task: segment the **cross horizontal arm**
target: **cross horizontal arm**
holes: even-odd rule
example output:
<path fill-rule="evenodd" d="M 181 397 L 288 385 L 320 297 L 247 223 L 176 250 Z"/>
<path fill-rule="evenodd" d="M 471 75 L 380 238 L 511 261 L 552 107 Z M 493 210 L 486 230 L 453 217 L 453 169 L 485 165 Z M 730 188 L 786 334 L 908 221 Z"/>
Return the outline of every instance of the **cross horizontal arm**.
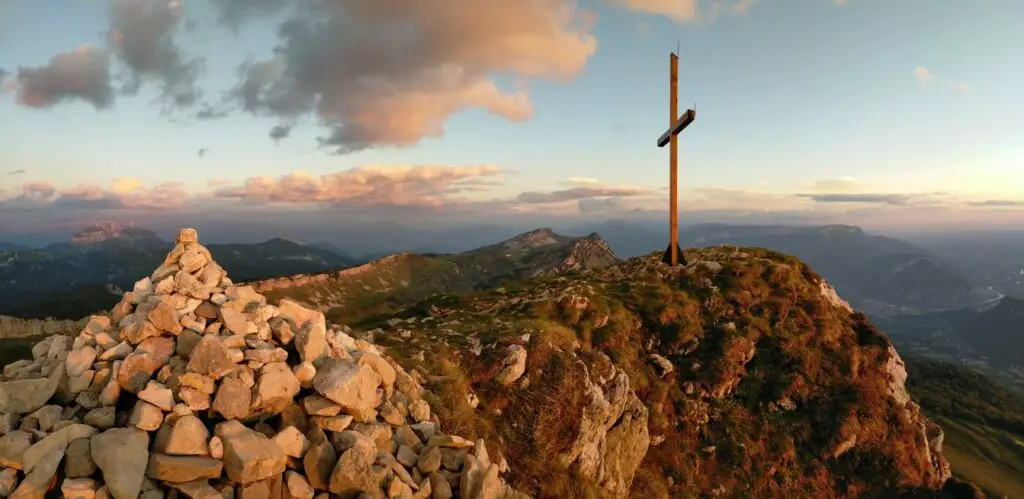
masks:
<path fill-rule="evenodd" d="M 695 120 L 695 110 L 690 109 L 686 111 L 672 126 L 672 127 L 661 135 L 658 140 L 658 147 L 663 147 L 669 143 L 672 136 L 677 135 L 682 132 L 685 128 Z"/>

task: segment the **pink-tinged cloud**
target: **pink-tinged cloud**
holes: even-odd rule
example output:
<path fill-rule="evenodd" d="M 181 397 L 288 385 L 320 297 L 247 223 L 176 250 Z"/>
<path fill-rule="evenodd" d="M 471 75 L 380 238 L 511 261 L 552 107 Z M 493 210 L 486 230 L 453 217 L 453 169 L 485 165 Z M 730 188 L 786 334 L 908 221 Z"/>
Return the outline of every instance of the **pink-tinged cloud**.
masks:
<path fill-rule="evenodd" d="M 280 203 L 324 203 L 349 206 L 406 205 L 437 206 L 451 201 L 451 195 L 469 191 L 478 190 L 479 180 L 504 173 L 497 167 L 488 165 L 468 166 L 421 165 L 417 166 L 377 166 L 361 167 L 324 175 L 312 176 L 302 172 L 296 172 L 276 178 L 264 177 L 248 178 L 241 186 L 222 188 L 215 192 L 216 197 Z"/>
<path fill-rule="evenodd" d="M 613 186 L 598 185 L 590 187 L 576 187 L 568 189 L 544 192 L 540 191 L 531 191 L 520 193 L 516 198 L 517 202 L 530 204 L 545 203 L 556 203 L 570 201 L 577 201 L 583 199 L 603 197 L 623 197 L 647 195 L 653 194 L 652 189 L 629 186 Z"/>
<path fill-rule="evenodd" d="M 0 209 L 19 209 L 49 207 L 57 209 L 82 210 L 103 209 L 154 210 L 167 210 L 180 209 L 186 206 L 191 196 L 183 189 L 183 184 L 175 182 L 164 183 L 150 188 L 144 187 L 135 179 L 124 178 L 115 180 L 108 189 L 94 184 L 83 184 L 59 190 L 52 184 L 45 182 L 34 182 L 22 185 L 19 195 L 0 200 Z"/>
<path fill-rule="evenodd" d="M 56 188 L 51 184 L 44 182 L 32 182 L 23 185 L 21 189 L 21 196 L 28 200 L 37 201 L 49 201 L 56 195 Z"/>
<path fill-rule="evenodd" d="M 89 103 L 98 109 L 110 108 L 114 98 L 108 57 L 93 46 L 83 46 L 72 51 L 58 54 L 52 57 L 47 65 L 34 68 L 19 68 L 14 83 L 19 104 L 27 107 L 45 108 L 64 101 L 78 99 Z"/>
<path fill-rule="evenodd" d="M 667 17 L 679 24 L 703 20 L 711 21 L 723 14 L 746 14 L 750 9 L 758 4 L 759 0 L 710 0 L 706 1 L 696 0 L 604 0 L 609 3 L 620 5 L 632 11 L 647 14 Z"/>
<path fill-rule="evenodd" d="M 506 90 L 498 86 L 493 75 L 502 74 L 518 78 L 541 78 L 564 82 L 579 73 L 598 45 L 591 33 L 593 16 L 575 9 L 575 3 L 565 0 L 434 0 L 430 2 L 409 2 L 405 0 L 339 0 L 327 3 L 311 2 L 309 8 L 300 9 L 279 28 L 281 39 L 274 58 L 246 65 L 235 95 L 246 112 L 276 116 L 289 123 L 311 114 L 327 127 L 328 133 L 320 138 L 321 144 L 343 152 L 385 145 L 404 146 L 444 134 L 444 124 L 454 113 L 471 108 L 483 109 L 514 122 L 529 118 L 534 110 L 526 88 Z"/>

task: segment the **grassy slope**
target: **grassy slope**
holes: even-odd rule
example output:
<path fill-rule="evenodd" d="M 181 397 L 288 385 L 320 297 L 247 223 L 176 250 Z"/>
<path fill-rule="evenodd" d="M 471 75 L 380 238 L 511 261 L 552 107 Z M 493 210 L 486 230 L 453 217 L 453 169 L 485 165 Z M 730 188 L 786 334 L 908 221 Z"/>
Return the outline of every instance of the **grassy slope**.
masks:
<path fill-rule="evenodd" d="M 1005 495 L 1012 498 L 1024 497 L 1024 400 L 981 374 L 949 363 L 914 358 L 908 360 L 908 389 L 926 412 L 943 427 L 946 433 L 944 449 L 955 474 L 978 484 L 989 494 L 999 497 Z"/>
<path fill-rule="evenodd" d="M 946 433 L 944 452 L 950 462 L 954 474 L 975 483 L 992 496 L 1013 498 L 1024 497 L 1024 449 L 1021 437 L 996 428 L 936 416 L 935 421 L 942 426 Z"/>
<path fill-rule="evenodd" d="M 465 293 L 499 286 L 551 268 L 564 260 L 571 250 L 574 239 L 567 238 L 559 244 L 511 254 L 498 245 L 458 254 L 432 255 L 402 254 L 393 256 L 352 269 L 342 278 L 294 288 L 266 291 L 266 296 L 272 300 L 289 297 L 326 310 L 329 320 L 339 323 L 349 323 L 415 303 L 437 294 Z"/>
<path fill-rule="evenodd" d="M 570 470 L 557 470 L 550 458 L 572 434 L 580 404 L 571 397 L 578 373 L 568 369 L 567 354 L 578 344 L 577 354 L 591 363 L 601 363 L 601 351 L 630 375 L 632 387 L 650 410 L 650 434 L 666 437 L 662 444 L 650 449 L 634 482 L 634 497 L 697 497 L 723 485 L 740 497 L 810 496 L 841 497 L 923 483 L 926 465 L 913 449 L 916 430 L 898 418 L 886 392 L 884 372 L 886 339 L 859 314 L 850 314 L 825 303 L 817 286 L 817 276 L 797 260 L 760 249 L 711 248 L 688 251 L 687 259 L 719 261 L 721 270 L 698 265 L 689 273 L 670 276 L 648 256 L 597 273 L 533 279 L 496 291 L 433 298 L 405 311 L 382 314 L 356 325 L 362 329 L 389 328 L 375 338 L 406 363 L 446 377 L 437 387 L 443 423 L 471 437 L 481 436 L 503 443 L 498 449 L 513 465 L 517 485 L 546 497 L 583 497 L 588 489 Z M 531 381 L 529 390 L 496 387 L 490 382 L 499 367 L 505 345 L 525 342 L 529 352 L 527 374 Z M 672 361 L 677 371 L 663 380 L 646 360 L 649 346 Z M 836 460 L 823 458 L 845 434 L 857 433 L 859 445 Z M 485 346 L 479 357 L 466 352 L 472 337 Z M 769 408 L 785 398 L 795 402 L 795 410 L 783 411 Z M 466 403 L 467 392 L 478 394 L 481 406 L 475 410 Z M 756 353 L 748 364 L 740 360 L 752 345 Z M 725 397 L 708 399 L 707 393 L 724 389 Z M 698 393 L 686 393 L 689 384 L 698 386 Z"/>

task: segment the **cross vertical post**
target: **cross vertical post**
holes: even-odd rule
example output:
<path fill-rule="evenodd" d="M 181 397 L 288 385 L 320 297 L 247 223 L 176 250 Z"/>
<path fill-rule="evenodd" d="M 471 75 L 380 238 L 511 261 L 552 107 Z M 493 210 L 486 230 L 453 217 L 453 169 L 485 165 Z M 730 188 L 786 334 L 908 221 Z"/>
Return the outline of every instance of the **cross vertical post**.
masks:
<path fill-rule="evenodd" d="M 670 141 L 670 222 L 669 232 L 670 236 L 669 257 L 669 266 L 678 266 L 678 140 L 678 134 L 672 134 Z M 678 55 L 673 52 L 670 56 L 670 105 L 669 128 L 678 120 Z"/>
<path fill-rule="evenodd" d="M 670 239 L 669 246 L 663 256 L 662 261 L 671 266 L 676 266 L 680 263 L 687 264 L 681 256 L 681 252 L 678 241 L 678 136 L 687 126 L 695 120 L 695 110 L 689 108 L 682 116 L 678 116 L 678 57 L 677 53 L 670 53 L 670 96 L 669 109 L 670 113 L 669 128 L 658 139 L 658 147 L 670 146 L 670 194 L 669 233 Z"/>

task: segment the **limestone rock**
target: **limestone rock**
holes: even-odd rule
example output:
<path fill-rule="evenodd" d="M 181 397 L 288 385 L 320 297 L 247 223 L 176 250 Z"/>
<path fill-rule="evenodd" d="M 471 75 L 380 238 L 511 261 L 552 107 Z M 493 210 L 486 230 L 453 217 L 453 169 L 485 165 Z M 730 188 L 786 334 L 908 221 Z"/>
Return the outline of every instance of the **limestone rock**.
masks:
<path fill-rule="evenodd" d="M 236 367 L 227 349 L 221 341 L 214 335 L 206 335 L 202 339 L 195 347 L 191 353 L 188 369 L 191 372 L 207 375 L 214 379 L 218 379 L 223 376 Z"/>
<path fill-rule="evenodd" d="M 74 350 L 70 353 L 65 361 L 66 367 L 66 374 L 70 377 L 78 377 L 91 368 L 93 363 L 98 355 L 96 349 L 90 346 L 87 346 Z"/>
<path fill-rule="evenodd" d="M 145 475 L 148 458 L 149 435 L 145 432 L 134 428 L 112 428 L 92 437 L 91 448 L 93 460 L 102 473 L 106 487 L 113 499 L 136 499 L 139 495 Z"/>
<path fill-rule="evenodd" d="M 56 392 L 58 387 L 65 376 L 64 364 L 62 362 L 47 378 L 23 379 L 11 381 L 0 382 L 0 412 L 19 414 L 24 414 L 32 412 L 45 405 Z"/>
<path fill-rule="evenodd" d="M 137 394 L 138 398 L 151 404 L 163 411 L 169 411 L 175 406 L 173 392 L 158 382 L 150 381 L 145 388 Z"/>
<path fill-rule="evenodd" d="M 23 468 L 23 461 L 25 452 L 32 446 L 32 435 L 26 431 L 16 430 L 8 433 L 0 438 L 0 466 L 13 468 L 19 470 Z"/>
<path fill-rule="evenodd" d="M 251 392 L 249 388 L 240 378 L 230 377 L 222 380 L 218 389 L 217 394 L 213 402 L 212 410 L 219 413 L 226 419 L 238 419 L 243 418 L 249 413 L 249 409 L 251 402 Z"/>
<path fill-rule="evenodd" d="M 17 470 L 13 468 L 4 468 L 0 470 L 0 497 L 8 497 L 15 489 L 18 483 Z"/>
<path fill-rule="evenodd" d="M 373 474 L 372 467 L 372 460 L 368 459 L 365 453 L 361 452 L 357 449 L 350 449 L 340 455 L 336 466 L 330 475 L 330 492 L 345 497 L 350 497 L 362 493 L 369 494 L 373 497 L 380 497 L 379 486 Z"/>
<path fill-rule="evenodd" d="M 237 483 L 246 483 L 264 479 L 284 472 L 286 464 L 286 457 L 282 449 L 277 443 L 263 435 L 246 427 L 236 420 L 231 420 L 218 424 L 214 434 L 222 440 L 224 448 L 224 469 L 229 479 Z"/>
<path fill-rule="evenodd" d="M 82 438 L 72 441 L 67 448 L 65 462 L 65 474 L 70 478 L 81 478 L 88 477 L 95 473 L 97 469 L 92 457 L 91 450 L 91 438 Z"/>
<path fill-rule="evenodd" d="M 282 449 L 286 455 L 297 458 L 301 458 L 309 448 L 309 441 L 295 426 L 288 426 L 279 432 L 273 439 Z"/>
<path fill-rule="evenodd" d="M 376 402 L 376 391 L 381 382 L 381 378 L 372 368 L 344 359 L 328 359 L 318 370 L 313 382 L 314 389 L 320 394 L 338 404 L 358 421 L 369 421 L 374 417 Z"/>
<path fill-rule="evenodd" d="M 96 429 L 90 426 L 82 424 L 72 424 L 52 433 L 34 444 L 25 451 L 23 457 L 23 469 L 27 472 L 31 472 L 37 464 L 49 455 L 60 449 L 62 454 L 72 441 L 77 439 L 90 437 L 97 433 Z"/>
<path fill-rule="evenodd" d="M 174 483 L 182 483 L 202 479 L 210 479 L 220 477 L 223 465 L 221 461 L 213 458 L 196 456 L 173 456 L 165 454 L 154 453 L 150 455 L 146 471 L 146 475 L 151 478 Z"/>
<path fill-rule="evenodd" d="M 47 454 L 39 461 L 31 472 L 27 474 L 20 484 L 9 497 L 12 499 L 43 499 L 50 484 L 55 478 L 61 461 L 65 455 L 66 445 L 61 445 L 48 454 Z"/>
<path fill-rule="evenodd" d="M 301 389 L 300 382 L 284 363 L 282 362 L 265 366 L 260 376 L 257 386 L 257 396 L 261 402 L 259 408 L 263 414 L 277 414 L 290 404 Z M 275 365 L 279 367 L 271 367 Z"/>
<path fill-rule="evenodd" d="M 209 454 L 209 446 L 207 442 L 209 438 L 209 432 L 201 420 L 195 416 L 190 414 L 176 419 L 170 428 L 167 444 L 162 451 L 170 455 L 189 455 L 200 456 Z"/>
<path fill-rule="evenodd" d="M 507 386 L 519 380 L 526 370 L 527 354 L 527 350 L 521 345 L 515 344 L 509 346 L 506 357 L 503 361 L 503 367 L 494 380 L 503 386 Z"/>
<path fill-rule="evenodd" d="M 285 499 L 313 499 L 315 492 L 304 476 L 294 471 L 288 471 L 285 476 L 285 490 L 286 492 Z"/>

